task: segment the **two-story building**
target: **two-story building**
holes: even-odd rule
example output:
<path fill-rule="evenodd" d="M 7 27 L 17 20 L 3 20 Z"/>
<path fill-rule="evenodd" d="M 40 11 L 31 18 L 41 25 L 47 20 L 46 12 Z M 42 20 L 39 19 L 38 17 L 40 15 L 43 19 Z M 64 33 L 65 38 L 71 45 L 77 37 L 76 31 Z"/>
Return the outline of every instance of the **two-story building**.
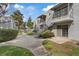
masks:
<path fill-rule="evenodd" d="M 46 22 L 45 24 L 46 20 L 46 15 L 42 14 L 43 15 L 38 16 L 35 22 L 34 23 L 34 28 L 38 33 L 42 31 L 46 28 Z"/>
<path fill-rule="evenodd" d="M 58 4 L 50 9 L 49 12 L 50 10 L 54 12 L 48 17 L 47 17 L 46 21 L 46 25 L 50 28 L 51 28 L 52 32 L 54 32 L 55 36 L 62 37 L 67 37 L 71 39 L 79 40 L 79 4 L 77 3 L 62 3 Z"/>
<path fill-rule="evenodd" d="M 3 16 L 1 17 L 0 18 L 0 29 L 18 29 L 16 25 L 16 22 L 11 18 L 13 17 L 7 16 Z"/>
<path fill-rule="evenodd" d="M 41 23 L 46 25 L 45 29 L 47 26 L 48 28 L 48 29 L 52 31 L 53 33 L 54 31 L 55 36 L 58 37 L 67 37 L 71 39 L 79 40 L 79 4 L 77 3 L 60 3 L 56 5 L 49 10 L 48 10 L 46 14 L 44 23 L 43 22 Z M 44 19 L 41 19 L 41 17 L 38 17 L 37 21 L 38 21 L 36 25 L 37 26 L 40 28 L 38 30 L 42 28 L 44 29 L 44 28 L 41 24 L 40 26 L 38 25 L 40 21 L 39 22 L 40 18 L 42 22 Z"/>

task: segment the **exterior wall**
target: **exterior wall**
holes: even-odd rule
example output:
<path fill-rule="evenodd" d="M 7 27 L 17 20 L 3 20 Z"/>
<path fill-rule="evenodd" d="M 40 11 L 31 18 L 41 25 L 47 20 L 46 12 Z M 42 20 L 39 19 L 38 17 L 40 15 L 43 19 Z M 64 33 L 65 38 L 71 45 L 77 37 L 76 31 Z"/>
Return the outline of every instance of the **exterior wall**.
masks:
<path fill-rule="evenodd" d="M 56 25 L 52 26 L 54 27 L 52 31 L 56 37 L 57 35 L 57 26 Z"/>
<path fill-rule="evenodd" d="M 38 33 L 40 30 L 40 28 L 39 23 L 40 25 L 39 20 L 41 19 L 37 18 L 35 24 L 36 24 L 35 29 Z"/>
<path fill-rule="evenodd" d="M 17 29 L 16 24 L 15 26 L 15 22 L 11 17 L 7 16 L 4 16 L 0 17 L 0 28 L 9 29 Z"/>
<path fill-rule="evenodd" d="M 40 32 L 40 26 L 39 23 L 40 25 L 39 20 L 41 19 L 37 18 L 34 22 L 34 26 L 33 27 L 36 32 Z"/>
<path fill-rule="evenodd" d="M 72 9 L 73 7 L 73 22 L 70 27 L 69 30 L 69 38 L 76 40 L 78 40 L 79 42 L 79 3 L 74 3 Z"/>
<path fill-rule="evenodd" d="M 46 13 L 47 17 L 46 18 L 46 24 L 49 28 L 50 24 L 51 26 L 53 22 L 52 23 L 53 19 L 52 20 L 53 15 L 53 11 L 48 10 L 51 12 L 49 16 L 49 12 Z"/>
<path fill-rule="evenodd" d="M 72 9 L 73 13 L 73 14 L 69 16 L 73 16 L 72 20 L 73 18 L 73 22 L 69 24 L 67 25 L 69 25 L 68 34 L 68 38 L 76 40 L 79 40 L 79 4 L 78 3 L 74 3 L 72 7 L 73 11 Z M 47 25 L 51 25 L 51 23 L 52 23 L 54 19 L 51 18 L 54 16 L 48 16 L 46 22 Z M 55 28 L 51 31 L 55 33 L 55 36 L 57 36 L 57 29 Z M 69 11 L 69 15 L 71 12 L 72 11 Z M 59 18 L 58 20 L 60 20 Z M 60 24 L 61 24 L 61 23 L 60 22 Z M 64 22 L 64 24 L 65 24 L 65 23 Z"/>
<path fill-rule="evenodd" d="M 39 21 L 43 19 L 39 18 L 37 18 L 35 22 L 34 23 L 34 27 L 37 32 L 38 33 L 42 32 L 46 27 L 45 23 L 46 24 L 47 23 L 43 22 L 41 22 Z M 42 28 L 40 27 L 43 26 Z"/>
<path fill-rule="evenodd" d="M 57 25 L 68 25 L 68 38 L 75 40 L 78 40 L 79 42 L 79 3 L 73 3 L 72 9 L 70 10 L 68 15 L 72 17 L 70 18 L 69 19 L 69 20 L 72 18 L 73 22 L 69 23 L 67 22 L 63 23 L 63 22 L 55 25 L 52 27 L 54 27 L 52 31 L 53 32 L 55 33 L 55 36 L 57 36 L 57 27 L 56 29 Z M 47 15 L 46 20 L 46 25 L 48 26 L 53 25 L 54 22 L 52 22 L 56 20 L 52 18 L 53 17 L 53 13 L 50 14 L 50 16 L 48 11 L 46 14 Z M 37 26 L 38 32 L 40 29 L 40 27 L 38 22 L 37 21 Z M 57 20 L 61 20 L 59 18 Z M 72 15 L 71 13 L 72 11 Z M 62 19 L 62 18 L 61 17 L 61 19 Z M 66 20 L 66 19 L 65 18 L 65 20 Z M 68 19 L 67 19 L 67 20 L 68 20 Z"/>

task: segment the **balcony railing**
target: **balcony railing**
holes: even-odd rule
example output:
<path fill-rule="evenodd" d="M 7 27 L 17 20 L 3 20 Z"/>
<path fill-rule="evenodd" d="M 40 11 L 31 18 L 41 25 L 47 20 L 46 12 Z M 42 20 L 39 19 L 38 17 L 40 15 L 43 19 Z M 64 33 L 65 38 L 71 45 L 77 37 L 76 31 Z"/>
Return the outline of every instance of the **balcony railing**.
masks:
<path fill-rule="evenodd" d="M 64 15 L 59 17 L 53 18 L 52 19 L 53 22 L 63 21 L 68 20 L 72 20 L 73 18 L 73 13 L 72 8 L 68 13 Z"/>
<path fill-rule="evenodd" d="M 49 16 L 47 19 L 46 23 L 48 26 L 49 27 L 53 25 L 54 23 L 59 22 L 72 21 L 73 19 L 73 10 L 71 9 L 67 14 L 60 17 L 53 18 L 53 15 Z"/>
<path fill-rule="evenodd" d="M 58 17 L 53 19 L 52 22 L 57 22 L 61 21 L 72 20 L 74 18 L 68 15 L 66 15 L 64 16 Z"/>

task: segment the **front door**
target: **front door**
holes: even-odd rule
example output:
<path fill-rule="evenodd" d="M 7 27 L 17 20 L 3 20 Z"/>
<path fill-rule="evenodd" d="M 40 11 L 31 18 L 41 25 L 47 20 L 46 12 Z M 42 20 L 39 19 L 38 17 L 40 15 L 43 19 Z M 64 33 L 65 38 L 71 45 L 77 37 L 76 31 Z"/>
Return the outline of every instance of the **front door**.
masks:
<path fill-rule="evenodd" d="M 58 37 L 62 37 L 62 30 L 61 25 L 58 25 L 57 28 L 57 35 Z"/>
<path fill-rule="evenodd" d="M 63 25 L 62 28 L 62 36 L 64 37 L 68 37 L 68 25 Z"/>
<path fill-rule="evenodd" d="M 62 37 L 68 37 L 68 25 L 58 25 L 57 28 L 57 36 Z"/>

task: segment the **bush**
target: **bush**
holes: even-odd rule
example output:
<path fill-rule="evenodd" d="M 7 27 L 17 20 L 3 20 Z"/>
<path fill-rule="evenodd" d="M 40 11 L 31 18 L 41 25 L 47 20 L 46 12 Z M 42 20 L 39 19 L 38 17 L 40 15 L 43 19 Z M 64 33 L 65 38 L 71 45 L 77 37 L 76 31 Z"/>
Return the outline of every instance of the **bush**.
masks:
<path fill-rule="evenodd" d="M 44 45 L 47 50 L 51 50 L 53 47 L 52 42 L 48 40 L 44 40 L 42 44 Z"/>
<path fill-rule="evenodd" d="M 48 43 L 49 41 L 48 40 L 44 40 L 42 44 L 44 45 Z"/>
<path fill-rule="evenodd" d="M 33 32 L 29 31 L 31 32 L 27 32 L 27 35 L 33 35 Z"/>
<path fill-rule="evenodd" d="M 45 45 L 45 48 L 48 50 L 50 50 L 54 47 L 51 45 Z"/>
<path fill-rule="evenodd" d="M 54 33 L 49 30 L 46 30 L 40 33 L 40 37 L 47 38 L 54 37 Z"/>
<path fill-rule="evenodd" d="M 0 42 L 4 42 L 10 40 L 15 39 L 18 33 L 18 31 L 17 30 L 7 29 L 0 29 Z"/>

